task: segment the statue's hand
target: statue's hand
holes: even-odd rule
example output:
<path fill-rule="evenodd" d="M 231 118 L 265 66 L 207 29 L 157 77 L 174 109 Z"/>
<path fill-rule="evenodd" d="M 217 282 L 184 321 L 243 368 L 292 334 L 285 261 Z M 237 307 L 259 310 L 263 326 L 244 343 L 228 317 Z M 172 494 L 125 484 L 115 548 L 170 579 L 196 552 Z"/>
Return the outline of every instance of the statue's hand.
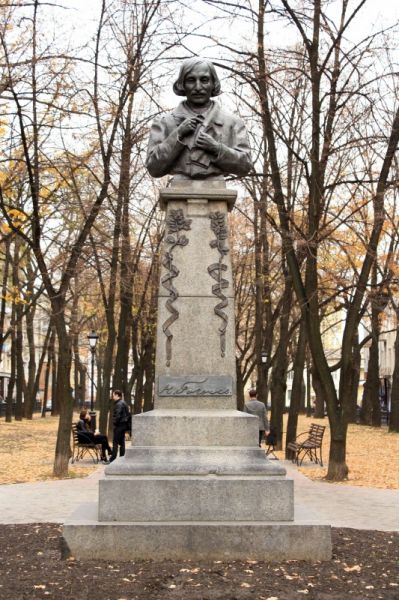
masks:
<path fill-rule="evenodd" d="M 198 116 L 186 119 L 177 127 L 178 138 L 181 139 L 194 132 L 199 124 L 203 121 L 203 117 L 199 114 Z"/>
<path fill-rule="evenodd" d="M 217 155 L 220 149 L 220 144 L 209 135 L 202 131 L 201 131 L 198 136 L 196 143 L 198 147 L 212 154 Z"/>

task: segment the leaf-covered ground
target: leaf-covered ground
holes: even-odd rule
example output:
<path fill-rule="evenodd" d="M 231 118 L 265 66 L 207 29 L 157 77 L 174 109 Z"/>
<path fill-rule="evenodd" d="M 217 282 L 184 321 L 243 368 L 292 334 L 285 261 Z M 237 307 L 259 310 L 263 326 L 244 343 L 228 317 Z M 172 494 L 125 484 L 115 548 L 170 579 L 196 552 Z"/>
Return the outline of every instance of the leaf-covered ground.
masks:
<path fill-rule="evenodd" d="M 358 486 L 391 489 L 399 489 L 399 433 L 389 433 L 387 427 L 377 428 L 352 424 L 348 427 L 347 448 L 347 462 L 349 469 L 349 478 L 344 482 L 340 482 L 341 486 L 347 484 Z M 327 472 L 327 468 L 330 440 L 330 432 L 327 418 L 321 419 L 307 418 L 301 415 L 298 420 L 298 433 L 308 430 L 310 423 L 325 425 L 326 429 L 323 440 L 323 460 L 325 464 L 324 469 L 317 466 L 313 467 L 304 463 L 304 467 L 299 470 L 310 478 L 315 480 L 324 478 Z M 284 458 L 284 452 L 277 452 L 276 455 L 280 458 Z M 287 415 L 284 415 L 284 429 L 286 429 L 286 423 Z"/>
<path fill-rule="evenodd" d="M 0 484 L 19 483 L 45 480 L 53 478 L 52 472 L 53 466 L 58 423 L 58 418 L 47 415 L 45 419 L 37 416 L 31 421 L 25 420 L 18 422 L 14 420 L 10 423 L 6 423 L 4 418 L 0 419 Z M 74 477 L 84 477 L 97 468 L 89 461 L 85 461 L 79 464 L 75 464 L 70 468 L 69 476 Z"/>
<path fill-rule="evenodd" d="M 58 525 L 38 524 L 34 525 L 0 525 L 0 598 L 10 600 L 60 599 L 89 600 L 96 598 L 103 600 L 273 600 L 299 600 L 304 597 L 310 600 L 361 600 L 370 599 L 399 600 L 399 533 L 333 529 L 334 554 L 332 561 L 311 563 L 296 561 L 268 564 L 260 561 L 195 563 L 167 561 L 163 562 L 81 561 L 61 557 L 61 529 Z"/>

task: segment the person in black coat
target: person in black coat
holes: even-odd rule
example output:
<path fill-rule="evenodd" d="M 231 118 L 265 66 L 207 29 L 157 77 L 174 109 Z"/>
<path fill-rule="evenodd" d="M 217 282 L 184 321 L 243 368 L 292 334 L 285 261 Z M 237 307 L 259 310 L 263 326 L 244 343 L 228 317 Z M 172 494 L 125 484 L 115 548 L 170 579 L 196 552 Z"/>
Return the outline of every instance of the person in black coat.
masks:
<path fill-rule="evenodd" d="M 82 410 L 79 416 L 79 420 L 77 424 L 78 443 L 88 443 L 101 444 L 102 449 L 101 454 L 101 458 L 102 462 L 108 463 L 107 454 L 110 455 L 112 451 L 109 445 L 108 439 L 106 435 L 98 434 L 93 433 L 90 428 L 90 424 L 91 418 L 87 410 Z"/>
<path fill-rule="evenodd" d="M 128 406 L 122 397 L 122 392 L 119 390 L 113 390 L 112 399 L 114 403 L 113 408 L 113 441 L 112 454 L 110 459 L 110 463 L 117 458 L 118 450 L 118 446 L 120 449 L 120 457 L 124 456 L 125 452 L 125 434 L 128 429 L 128 425 L 130 417 L 130 412 Z"/>

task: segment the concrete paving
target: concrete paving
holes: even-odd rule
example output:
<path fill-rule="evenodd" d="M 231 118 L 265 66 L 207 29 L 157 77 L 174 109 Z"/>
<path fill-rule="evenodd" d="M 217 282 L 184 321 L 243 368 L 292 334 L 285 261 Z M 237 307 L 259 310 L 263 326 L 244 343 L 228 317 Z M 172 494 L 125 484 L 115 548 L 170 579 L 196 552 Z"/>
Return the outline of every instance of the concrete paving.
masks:
<path fill-rule="evenodd" d="M 287 461 L 279 461 L 286 468 L 288 477 L 294 478 L 295 494 L 295 520 L 299 523 L 306 522 L 330 524 L 334 527 L 346 527 L 358 529 L 368 529 L 386 531 L 399 531 L 399 490 L 386 490 L 310 481 L 305 475 L 298 472 L 295 466 Z M 8 485 L 0 485 L 0 524 L 11 524 L 44 522 L 63 523 L 67 517 L 83 503 L 98 501 L 98 481 L 104 470 L 104 466 L 98 466 L 98 469 L 87 478 Z"/>
<path fill-rule="evenodd" d="M 96 501 L 98 497 L 98 481 L 105 467 L 100 464 L 95 472 L 84 478 L 60 480 L 55 480 L 27 483 L 0 485 L 0 524 L 36 523 L 43 522 L 61 523 L 82 503 L 88 501 Z"/>
<path fill-rule="evenodd" d="M 395 490 L 359 487 L 346 484 L 337 484 L 320 481 L 312 481 L 298 471 L 290 461 L 280 461 L 287 468 L 287 475 L 294 479 L 295 517 L 298 521 L 314 519 L 321 524 L 329 523 L 334 527 L 345 527 L 357 529 L 365 529 L 385 531 L 399 531 L 399 490 Z"/>

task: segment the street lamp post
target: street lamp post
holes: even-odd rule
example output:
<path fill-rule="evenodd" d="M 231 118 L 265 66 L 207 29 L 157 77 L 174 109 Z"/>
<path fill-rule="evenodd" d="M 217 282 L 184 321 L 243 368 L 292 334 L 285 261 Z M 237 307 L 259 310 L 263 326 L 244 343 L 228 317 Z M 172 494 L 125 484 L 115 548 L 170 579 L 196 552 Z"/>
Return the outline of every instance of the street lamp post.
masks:
<path fill-rule="evenodd" d="M 87 336 L 89 343 L 91 354 L 91 388 L 90 411 L 90 415 L 91 419 L 90 424 L 92 432 L 94 433 L 96 429 L 96 413 L 94 410 L 94 369 L 96 346 L 99 337 L 93 329 Z"/>

